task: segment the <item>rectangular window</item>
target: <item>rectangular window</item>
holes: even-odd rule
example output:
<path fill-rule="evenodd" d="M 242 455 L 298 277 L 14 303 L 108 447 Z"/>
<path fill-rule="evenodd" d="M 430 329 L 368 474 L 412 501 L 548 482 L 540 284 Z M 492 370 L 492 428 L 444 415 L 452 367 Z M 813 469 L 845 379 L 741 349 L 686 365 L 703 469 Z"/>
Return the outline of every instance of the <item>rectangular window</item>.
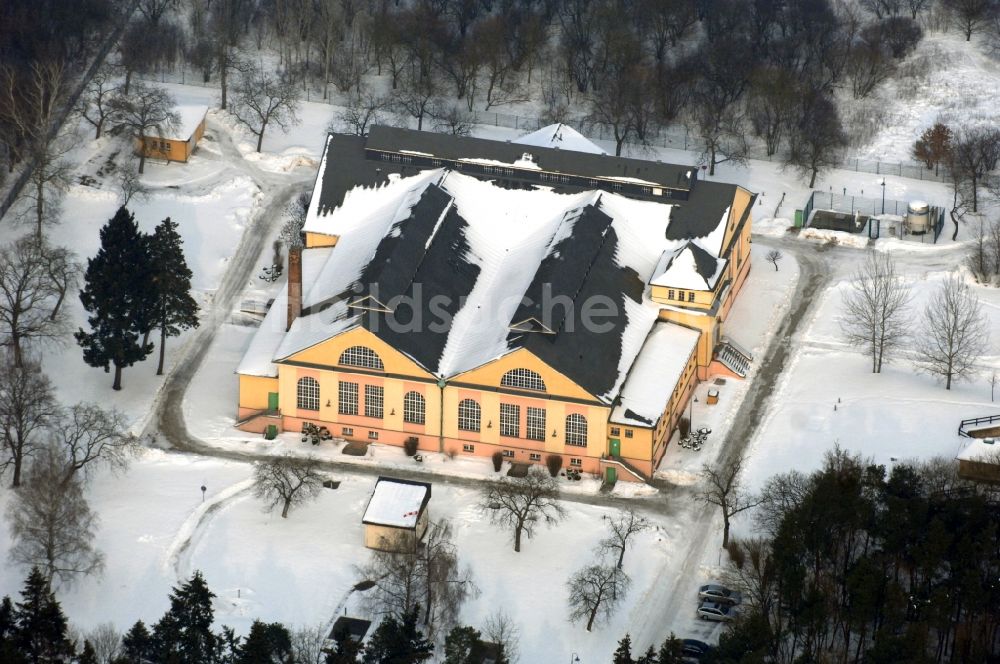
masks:
<path fill-rule="evenodd" d="M 338 389 L 338 413 L 344 415 L 358 415 L 358 384 L 350 382 L 339 382 Z"/>
<path fill-rule="evenodd" d="M 514 437 L 519 437 L 519 429 L 520 407 L 516 405 L 502 403 L 500 406 L 500 432 L 501 436 Z"/>
<path fill-rule="evenodd" d="M 343 427 L 342 430 L 342 435 L 345 436 L 353 436 L 353 428 L 347 427 Z"/>
<path fill-rule="evenodd" d="M 530 453 L 529 456 L 529 460 L 532 461 L 541 461 L 541 454 L 535 453 Z"/>
<path fill-rule="evenodd" d="M 376 431 L 369 431 L 368 434 L 368 439 L 373 440 L 378 440 L 378 432 Z"/>
<path fill-rule="evenodd" d="M 688 295 L 688 302 L 694 302 L 695 298 L 695 293 L 693 292 L 689 292 Z"/>
<path fill-rule="evenodd" d="M 679 296 L 678 299 L 683 302 L 685 299 L 685 291 L 682 290 L 677 292 Z"/>
<path fill-rule="evenodd" d="M 515 454 L 513 450 L 503 450 L 502 452 L 502 456 L 508 458 L 512 458 L 516 455 Z"/>
<path fill-rule="evenodd" d="M 668 299 L 674 299 L 675 297 L 675 290 L 671 289 L 669 289 L 668 292 Z"/>
<path fill-rule="evenodd" d="M 474 453 L 475 449 L 474 445 L 470 444 L 464 444 L 463 447 L 463 452 L 472 453 Z"/>
<path fill-rule="evenodd" d="M 612 436 L 616 436 L 620 435 L 620 428 L 618 427 L 611 427 L 610 430 L 610 435 Z"/>
<path fill-rule="evenodd" d="M 633 430 L 627 429 L 625 431 L 625 437 L 628 438 L 632 438 L 633 436 Z"/>
<path fill-rule="evenodd" d="M 364 411 L 366 417 L 383 419 L 384 390 L 382 386 L 374 385 L 365 385 L 365 398 Z"/>
<path fill-rule="evenodd" d="M 570 461 L 570 465 L 573 466 L 578 467 L 582 466 L 582 460 L 579 458 L 571 458 Z"/>
<path fill-rule="evenodd" d="M 546 412 L 544 408 L 527 407 L 527 438 L 532 440 L 541 441 L 545 441 L 546 417 Z"/>

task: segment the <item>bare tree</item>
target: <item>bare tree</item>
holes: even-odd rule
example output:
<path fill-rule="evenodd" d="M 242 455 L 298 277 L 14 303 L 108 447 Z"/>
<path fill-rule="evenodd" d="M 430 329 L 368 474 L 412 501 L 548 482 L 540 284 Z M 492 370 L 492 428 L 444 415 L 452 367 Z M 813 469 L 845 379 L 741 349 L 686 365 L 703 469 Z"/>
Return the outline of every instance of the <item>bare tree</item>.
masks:
<path fill-rule="evenodd" d="M 976 373 L 976 364 L 986 349 L 989 341 L 989 325 L 980 302 L 967 284 L 956 275 L 951 275 L 941 285 L 931 299 L 924 311 L 923 324 L 917 344 L 916 364 L 924 371 L 945 380 L 946 389 L 950 389 L 954 381 L 970 378 Z"/>
<path fill-rule="evenodd" d="M 208 18 L 206 25 L 215 53 L 215 68 L 219 75 L 221 91 L 220 109 L 227 110 L 228 105 L 228 85 L 229 75 L 236 67 L 238 63 L 237 50 L 244 36 L 255 4 L 250 0 L 212 0 L 208 5 Z"/>
<path fill-rule="evenodd" d="M 490 518 L 491 522 L 513 531 L 514 552 L 520 552 L 522 534 L 529 539 L 534 535 L 535 525 L 541 521 L 549 525 L 559 522 L 566 513 L 558 501 L 558 490 L 555 480 L 541 469 L 533 466 L 524 478 L 504 478 L 495 482 L 488 482 L 483 491 L 479 504 L 480 510 Z"/>
<path fill-rule="evenodd" d="M 768 251 L 766 255 L 766 260 L 774 265 L 776 273 L 779 271 L 778 263 L 783 257 L 782 252 L 776 249 L 773 249 Z"/>
<path fill-rule="evenodd" d="M 144 173 L 146 138 L 151 136 L 166 134 L 179 123 L 179 117 L 174 110 L 174 99 L 165 89 L 147 85 L 139 80 L 132 85 L 128 94 L 119 94 L 109 102 L 115 119 L 116 128 L 123 131 L 135 141 L 140 155 L 138 173 Z"/>
<path fill-rule="evenodd" d="M 79 101 L 78 110 L 81 117 L 95 128 L 95 139 L 101 138 L 105 124 L 110 121 L 112 110 L 110 102 L 118 92 L 117 80 L 112 71 L 110 65 L 104 65 L 92 77 Z"/>
<path fill-rule="evenodd" d="M 993 372 L 990 377 L 989 382 L 991 389 L 991 404 L 995 399 L 995 392 L 998 382 L 1000 382 L 1000 378 L 996 372 Z"/>
<path fill-rule="evenodd" d="M 622 568 L 624 558 L 630 539 L 634 536 L 651 528 L 652 526 L 648 519 L 638 514 L 633 509 L 629 508 L 619 512 L 616 516 L 610 517 L 605 516 L 608 522 L 608 536 L 600 542 L 600 550 L 617 555 L 616 567 Z"/>
<path fill-rule="evenodd" d="M 566 584 L 569 591 L 569 618 L 571 622 L 587 619 L 586 628 L 590 632 L 598 618 L 606 619 L 613 615 L 616 605 L 624 599 L 631 583 L 630 577 L 616 566 L 595 564 L 581 569 L 570 578 Z"/>
<path fill-rule="evenodd" d="M 433 111 L 433 115 L 435 119 L 434 126 L 435 131 L 456 136 L 470 136 L 474 125 L 474 119 L 472 115 L 456 105 L 439 104 Z"/>
<path fill-rule="evenodd" d="M 424 119 L 432 115 L 432 111 L 438 102 L 438 91 L 437 86 L 431 77 L 421 78 L 412 74 L 405 77 L 400 87 L 393 91 L 391 104 L 396 113 L 404 119 L 412 117 L 417 121 L 417 129 L 421 131 Z"/>
<path fill-rule="evenodd" d="M 873 373 L 880 373 L 883 363 L 890 361 L 892 352 L 903 346 L 909 338 L 910 322 L 908 308 L 911 298 L 910 289 L 900 276 L 890 253 L 870 250 L 863 263 L 855 272 L 843 297 L 844 311 L 841 323 L 845 336 L 851 343 L 864 348 L 871 356 Z"/>
<path fill-rule="evenodd" d="M 519 660 L 520 628 L 501 607 L 488 616 L 484 624 L 483 631 L 487 641 L 497 644 L 506 661 L 510 664 L 516 664 Z"/>
<path fill-rule="evenodd" d="M 985 28 L 996 9 L 995 3 L 990 0 L 942 0 L 941 4 L 950 14 L 953 24 L 964 34 L 966 41 L 970 41 L 972 34 Z"/>
<path fill-rule="evenodd" d="M 740 474 L 746 457 L 741 455 L 719 468 L 704 465 L 701 474 L 704 485 L 698 495 L 698 499 L 707 504 L 714 505 L 721 509 L 724 521 L 723 542 L 723 547 L 727 547 L 729 543 L 730 521 L 732 517 L 759 504 L 761 499 L 753 497 L 742 488 Z"/>
<path fill-rule="evenodd" d="M 43 256 L 51 287 L 56 291 L 56 301 L 52 306 L 49 318 L 55 324 L 61 320 L 61 308 L 69 291 L 77 286 L 82 270 L 80 265 L 75 259 L 75 254 L 69 249 L 44 243 L 42 249 Z"/>
<path fill-rule="evenodd" d="M 51 383 L 36 360 L 26 358 L 20 365 L 16 365 L 8 352 L 0 372 L 0 440 L 4 448 L 0 472 L 12 469 L 12 486 L 16 488 L 21 484 L 22 470 L 26 462 L 42 444 L 41 435 L 46 428 L 56 421 L 59 411 Z"/>
<path fill-rule="evenodd" d="M 115 183 L 118 189 L 119 201 L 121 207 L 127 207 L 132 200 L 144 200 L 148 199 L 149 193 L 148 187 L 143 183 L 138 171 L 133 162 L 137 160 L 131 154 L 126 163 L 118 168 L 115 175 Z"/>
<path fill-rule="evenodd" d="M 961 196 L 971 202 L 972 212 L 978 212 L 979 202 L 979 188 L 987 178 L 988 173 L 995 169 L 1000 159 L 1000 129 L 984 126 L 963 128 L 956 132 L 951 148 L 949 168 L 951 169 L 956 191 L 956 201 Z M 959 187 L 963 190 L 960 195 L 958 191 Z"/>
<path fill-rule="evenodd" d="M 51 255 L 46 253 L 46 246 L 36 237 L 32 235 L 22 237 L 11 245 L 0 248 L 0 345 L 12 349 L 14 366 L 20 366 L 26 345 L 56 341 L 67 332 L 65 315 L 58 307 L 62 300 L 64 282 L 54 281 L 49 271 Z"/>
<path fill-rule="evenodd" d="M 27 566 L 38 566 L 50 583 L 56 580 L 65 585 L 71 584 L 78 576 L 98 573 L 104 568 L 104 556 L 93 546 L 98 519 L 89 506 L 83 494 L 82 485 L 77 481 L 61 484 L 64 470 L 59 452 L 47 447 L 33 459 L 25 482 L 17 491 L 8 508 L 8 515 L 13 543 L 10 553 L 12 561 Z"/>
<path fill-rule="evenodd" d="M 260 153 L 265 132 L 269 125 L 277 125 L 284 133 L 299 122 L 296 114 L 299 106 L 299 90 L 290 77 L 273 74 L 254 64 L 250 63 L 241 72 L 234 90 L 234 98 L 231 111 L 236 120 L 257 137 L 256 151 Z"/>
<path fill-rule="evenodd" d="M 106 622 L 99 625 L 85 635 L 86 640 L 90 642 L 94 650 L 96 657 L 97 664 L 114 664 L 117 660 L 119 656 L 121 647 L 121 636 L 112 623 Z"/>
<path fill-rule="evenodd" d="M 292 632 L 291 638 L 295 664 L 324 664 L 326 660 L 325 644 L 327 639 L 327 624 L 318 624 L 316 625 L 299 627 Z"/>
<path fill-rule="evenodd" d="M 253 492 L 255 496 L 268 502 L 268 512 L 280 505 L 282 506 L 281 518 L 286 518 L 291 508 L 299 506 L 316 497 L 322 489 L 323 478 L 320 474 L 317 460 L 311 457 L 301 458 L 283 456 L 255 462 L 254 467 Z"/>
<path fill-rule="evenodd" d="M 833 100 L 823 95 L 817 93 L 806 99 L 800 117 L 789 135 L 789 151 L 784 164 L 793 167 L 803 176 L 809 175 L 809 188 L 814 187 L 818 174 L 822 171 L 839 166 L 843 149 L 847 146 L 847 139 Z"/>
<path fill-rule="evenodd" d="M 358 95 L 352 95 L 344 109 L 336 115 L 336 120 L 340 126 L 331 121 L 327 132 L 334 133 L 341 130 L 341 126 L 346 126 L 349 132 L 359 136 L 366 136 L 371 126 L 383 123 L 384 115 L 390 105 L 389 101 L 370 92 L 366 92 Z"/>
<path fill-rule="evenodd" d="M 726 584 L 741 591 L 744 601 L 750 606 L 760 611 L 762 616 L 770 616 L 776 602 L 778 578 L 778 571 L 771 557 L 769 540 L 759 537 L 745 540 L 733 539 L 730 543 L 730 564 L 725 573 Z"/>
<path fill-rule="evenodd" d="M 94 404 L 80 402 L 67 410 L 52 426 L 54 446 L 64 455 L 64 484 L 82 477 L 87 478 L 94 467 L 105 466 L 114 472 L 125 470 L 134 456 L 141 450 L 139 439 L 127 431 L 127 422 L 123 414 L 116 410 L 105 410 Z"/>

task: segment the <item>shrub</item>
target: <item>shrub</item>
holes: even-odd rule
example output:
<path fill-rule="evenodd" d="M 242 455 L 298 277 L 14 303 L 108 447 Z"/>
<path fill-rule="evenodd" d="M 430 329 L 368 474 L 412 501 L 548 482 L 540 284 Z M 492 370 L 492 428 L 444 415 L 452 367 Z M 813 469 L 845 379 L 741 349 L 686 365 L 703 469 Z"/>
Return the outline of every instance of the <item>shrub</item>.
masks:
<path fill-rule="evenodd" d="M 552 454 L 547 456 L 545 461 L 548 469 L 552 477 L 557 477 L 562 467 L 563 460 L 561 456 Z"/>
<path fill-rule="evenodd" d="M 418 447 L 418 439 L 414 437 L 410 437 L 405 440 L 404 445 L 404 449 L 407 456 L 413 457 L 417 453 Z"/>
<path fill-rule="evenodd" d="M 690 432 L 690 419 L 687 417 L 681 417 L 678 423 L 678 427 L 680 432 L 680 437 L 687 437 Z"/>
<path fill-rule="evenodd" d="M 503 457 L 502 452 L 497 451 L 492 454 L 492 461 L 495 472 L 500 472 L 502 465 L 503 461 Z"/>
<path fill-rule="evenodd" d="M 453 447 L 447 449 L 445 453 L 446 457 L 450 460 L 454 460 L 458 453 L 457 448 Z"/>

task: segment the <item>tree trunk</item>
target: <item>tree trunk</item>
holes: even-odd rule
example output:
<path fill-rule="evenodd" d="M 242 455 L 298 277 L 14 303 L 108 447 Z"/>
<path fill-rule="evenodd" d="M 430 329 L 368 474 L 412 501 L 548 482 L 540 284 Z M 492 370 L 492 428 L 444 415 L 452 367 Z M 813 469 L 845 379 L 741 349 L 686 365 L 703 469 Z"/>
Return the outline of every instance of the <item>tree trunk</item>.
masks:
<path fill-rule="evenodd" d="M 144 333 L 144 334 L 141 346 L 145 348 L 148 345 L 149 341 L 149 337 L 151 333 L 151 329 L 147 329 Z"/>
<path fill-rule="evenodd" d="M 260 132 L 258 135 L 256 150 L 257 154 L 261 152 L 263 136 L 266 125 L 266 122 L 262 127 Z"/>
<path fill-rule="evenodd" d="M 716 150 L 714 144 L 710 149 L 710 155 L 709 176 L 715 176 L 716 156 Z"/>
<path fill-rule="evenodd" d="M 22 462 L 23 458 L 21 453 L 19 452 L 13 456 L 14 468 L 12 482 L 12 488 L 18 488 L 21 484 L 21 478 Z"/>
<path fill-rule="evenodd" d="M 165 351 L 165 344 L 166 334 L 165 327 L 161 326 L 160 344 L 159 353 L 159 360 L 156 375 L 162 375 L 163 371 Z"/>
<path fill-rule="evenodd" d="M 594 605 L 591 611 L 586 628 L 588 632 L 592 631 L 592 627 L 595 620 L 598 609 L 600 605 L 599 599 Z"/>
<path fill-rule="evenodd" d="M 522 530 L 523 526 L 519 525 L 515 529 L 514 552 L 520 552 Z"/>
<path fill-rule="evenodd" d="M 143 175 L 144 171 L 144 166 L 146 157 L 145 152 L 144 146 L 142 146 L 143 141 L 140 141 L 141 146 L 140 149 L 140 157 L 138 173 Z"/>
<path fill-rule="evenodd" d="M 39 180 L 36 190 L 36 234 L 38 239 L 42 241 L 42 230 L 44 211 L 44 182 Z M 41 167 L 40 163 L 36 168 Z"/>
<path fill-rule="evenodd" d="M 227 59 L 224 54 L 224 49 L 220 51 L 219 62 L 219 69 L 221 93 L 221 110 L 227 110 L 227 72 L 226 61 Z"/>
<path fill-rule="evenodd" d="M 816 168 L 813 168 L 811 172 L 811 177 L 809 185 L 808 185 L 811 190 L 814 187 L 816 178 L 818 171 Z"/>
<path fill-rule="evenodd" d="M 283 508 L 281 515 L 282 518 L 286 518 L 291 505 L 291 497 L 285 498 Z"/>
<path fill-rule="evenodd" d="M 133 71 L 131 69 L 127 69 L 124 81 L 123 89 L 122 91 L 123 95 L 127 97 L 129 94 L 130 85 Z"/>
<path fill-rule="evenodd" d="M 22 354 L 22 349 L 19 335 L 11 335 L 11 345 L 13 349 L 14 363 L 15 368 L 21 368 L 23 359 Z"/>
<path fill-rule="evenodd" d="M 623 561 L 627 544 L 627 540 L 623 540 L 621 544 L 620 554 L 617 563 L 617 568 L 622 570 L 623 565 Z"/>
<path fill-rule="evenodd" d="M 66 288 L 60 288 L 59 291 L 59 295 L 52 311 L 50 315 L 50 320 L 54 321 L 55 320 L 62 305 L 64 301 L 66 292 Z"/>
<path fill-rule="evenodd" d="M 119 364 L 115 364 L 115 370 L 113 386 L 113 390 L 120 391 L 122 388 L 121 382 L 122 368 Z"/>
<path fill-rule="evenodd" d="M 723 510 L 724 522 L 723 549 L 724 548 L 728 547 L 729 536 L 730 532 L 730 518 L 726 510 Z"/>

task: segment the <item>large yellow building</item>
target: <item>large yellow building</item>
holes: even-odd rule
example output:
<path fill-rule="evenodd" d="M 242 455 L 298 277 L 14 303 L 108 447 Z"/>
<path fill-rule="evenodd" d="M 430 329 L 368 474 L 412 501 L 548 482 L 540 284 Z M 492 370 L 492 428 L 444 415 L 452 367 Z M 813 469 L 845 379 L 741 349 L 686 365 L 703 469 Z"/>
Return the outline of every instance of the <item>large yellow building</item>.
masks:
<path fill-rule="evenodd" d="M 377 127 L 366 137 L 329 135 L 304 226 L 305 250 L 290 252 L 287 288 L 273 304 L 239 366 L 239 427 L 249 431 L 299 430 L 304 422 L 326 425 L 339 438 L 401 445 L 413 438 L 420 449 L 478 455 L 500 453 L 513 462 L 541 463 L 556 454 L 569 466 L 615 479 L 643 479 L 654 473 L 696 382 L 716 373 L 743 374 L 750 359 L 722 337 L 725 319 L 750 269 L 750 218 L 755 195 L 737 186 L 698 180 L 695 168 L 554 148 Z"/>

